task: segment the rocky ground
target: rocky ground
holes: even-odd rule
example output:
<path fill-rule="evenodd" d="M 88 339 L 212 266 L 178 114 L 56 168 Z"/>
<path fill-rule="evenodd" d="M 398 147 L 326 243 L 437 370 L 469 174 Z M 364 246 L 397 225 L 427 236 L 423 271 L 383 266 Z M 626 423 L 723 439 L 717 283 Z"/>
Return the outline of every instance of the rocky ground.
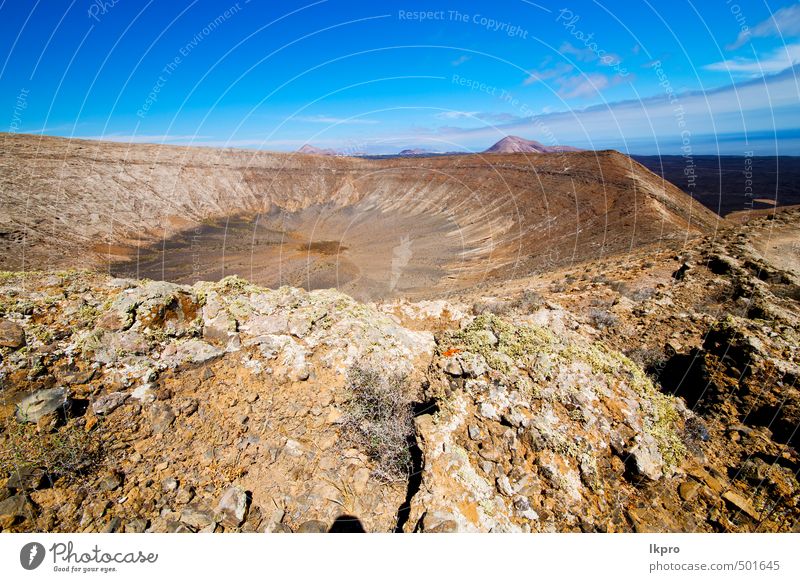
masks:
<path fill-rule="evenodd" d="M 789 211 L 712 233 L 681 248 L 649 247 L 435 300 L 360 303 L 335 290 L 265 289 L 234 277 L 193 286 L 115 278 L 84 271 L 4 273 L 0 276 L 0 527 L 4 531 L 239 531 L 306 532 L 364 528 L 373 532 L 527 531 L 800 531 L 798 347 L 799 275 L 781 251 L 800 222 L 800 211 Z"/>

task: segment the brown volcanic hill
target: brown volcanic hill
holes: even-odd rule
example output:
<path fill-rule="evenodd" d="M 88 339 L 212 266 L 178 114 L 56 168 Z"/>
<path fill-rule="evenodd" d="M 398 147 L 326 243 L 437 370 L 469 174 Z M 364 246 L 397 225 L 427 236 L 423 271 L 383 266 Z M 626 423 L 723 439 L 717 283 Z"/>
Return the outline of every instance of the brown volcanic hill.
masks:
<path fill-rule="evenodd" d="M 553 153 L 562 152 L 583 151 L 578 148 L 570 146 L 546 146 L 535 140 L 529 140 L 516 136 L 507 136 L 494 144 L 483 153 Z"/>
<path fill-rule="evenodd" d="M 331 156 L 340 155 L 335 150 L 331 149 L 326 149 L 317 147 L 309 144 L 305 144 L 297 150 L 297 153 L 306 154 L 323 155 L 327 155 Z"/>
<path fill-rule="evenodd" d="M 566 264 L 624 253 L 643 245 L 681 245 L 694 236 L 712 231 L 721 219 L 666 182 L 619 152 L 568 152 L 530 157 L 523 154 L 471 155 L 376 160 L 143 144 L 137 145 L 6 134 L 0 154 L 0 267 L 6 269 L 97 268 L 121 275 L 164 279 L 185 283 L 236 274 L 272 288 L 284 284 L 309 288 L 336 287 L 364 300 L 398 295 L 431 297 L 486 281 L 509 279 Z"/>

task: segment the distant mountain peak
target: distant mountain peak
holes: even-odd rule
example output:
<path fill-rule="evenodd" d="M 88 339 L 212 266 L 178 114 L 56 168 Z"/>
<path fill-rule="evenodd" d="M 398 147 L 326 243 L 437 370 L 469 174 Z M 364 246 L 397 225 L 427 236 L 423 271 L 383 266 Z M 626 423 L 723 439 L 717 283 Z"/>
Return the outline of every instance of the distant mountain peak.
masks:
<path fill-rule="evenodd" d="M 484 151 L 484 153 L 550 153 L 568 151 L 579 151 L 579 148 L 568 146 L 547 146 L 535 140 L 530 140 L 517 136 L 506 136 Z"/>
<path fill-rule="evenodd" d="M 325 149 L 314 146 L 310 144 L 305 144 L 297 150 L 297 153 L 306 154 L 319 155 L 323 155 L 332 156 L 339 155 L 339 153 L 332 149 Z"/>
<path fill-rule="evenodd" d="M 397 154 L 399 156 L 412 156 L 425 155 L 435 153 L 431 150 L 426 149 L 422 148 L 411 148 L 407 149 L 404 149 Z"/>

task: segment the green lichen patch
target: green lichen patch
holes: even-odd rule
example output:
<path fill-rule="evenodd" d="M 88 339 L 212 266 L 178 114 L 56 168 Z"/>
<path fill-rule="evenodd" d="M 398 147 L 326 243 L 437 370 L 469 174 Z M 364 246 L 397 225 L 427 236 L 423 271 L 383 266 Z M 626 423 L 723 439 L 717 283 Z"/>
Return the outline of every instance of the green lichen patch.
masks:
<path fill-rule="evenodd" d="M 680 419 L 673 398 L 660 392 L 643 370 L 629 358 L 601 342 L 588 346 L 571 345 L 562 354 L 568 353 L 571 359 L 579 359 L 589 364 L 594 371 L 610 377 L 622 377 L 641 399 L 644 411 L 644 430 L 656 439 L 667 472 L 681 463 L 687 452 L 685 445 L 679 435 L 678 423 Z"/>
<path fill-rule="evenodd" d="M 211 289 L 222 293 L 233 294 L 233 293 L 240 294 L 263 291 L 263 289 L 236 275 L 232 275 L 223 278 L 217 282 L 213 283 L 208 286 Z"/>
<path fill-rule="evenodd" d="M 441 357 L 456 353 L 465 352 L 480 354 L 493 369 L 504 374 L 513 373 L 512 366 L 523 369 L 528 368 L 532 358 L 540 354 L 545 354 L 556 368 L 581 363 L 588 365 L 594 373 L 602 375 L 611 382 L 623 381 L 639 396 L 644 416 L 643 427 L 646 432 L 655 438 L 664 461 L 666 472 L 677 466 L 686 455 L 686 448 L 679 435 L 680 416 L 676 410 L 674 398 L 660 392 L 643 370 L 630 359 L 601 342 L 588 345 L 561 341 L 546 328 L 534 325 L 517 326 L 493 314 L 482 314 L 461 330 L 445 335 L 439 343 L 437 354 Z"/>
<path fill-rule="evenodd" d="M 544 351 L 552 351 L 558 343 L 554 335 L 544 328 L 537 326 L 516 326 L 493 314 L 482 314 L 474 319 L 468 326 L 445 337 L 444 341 L 440 343 L 440 355 L 449 349 L 455 349 L 480 354 L 493 369 L 503 372 L 507 372 L 511 369 L 505 356 L 515 361 L 519 361 L 528 356 Z"/>

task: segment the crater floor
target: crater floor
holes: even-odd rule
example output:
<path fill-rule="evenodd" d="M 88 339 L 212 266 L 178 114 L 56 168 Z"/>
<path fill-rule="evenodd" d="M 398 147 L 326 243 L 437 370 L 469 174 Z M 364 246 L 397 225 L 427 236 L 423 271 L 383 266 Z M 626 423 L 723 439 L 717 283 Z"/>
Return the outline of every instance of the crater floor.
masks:
<path fill-rule="evenodd" d="M 275 212 L 250 216 L 236 216 L 210 221 L 157 243 L 136 250 L 128 260 L 115 262 L 111 267 L 112 274 L 123 277 L 144 278 L 190 284 L 200 281 L 215 281 L 229 275 L 237 275 L 269 288 L 287 285 L 310 290 L 335 287 L 364 302 L 400 296 L 422 296 L 433 287 L 445 292 L 452 286 L 453 273 L 480 269 L 468 259 L 479 247 L 466 239 L 455 220 L 443 212 L 416 213 L 384 210 L 366 200 L 355 205 L 341 208 L 320 205 L 294 212 Z"/>

